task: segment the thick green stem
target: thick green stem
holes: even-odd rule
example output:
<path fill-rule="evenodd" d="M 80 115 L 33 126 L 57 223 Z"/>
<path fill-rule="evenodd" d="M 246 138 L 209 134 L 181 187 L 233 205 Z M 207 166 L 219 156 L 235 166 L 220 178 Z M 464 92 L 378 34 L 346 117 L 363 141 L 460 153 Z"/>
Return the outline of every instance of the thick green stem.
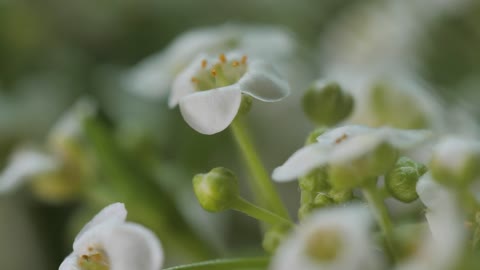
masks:
<path fill-rule="evenodd" d="M 373 211 L 376 217 L 378 223 L 385 238 L 385 242 L 393 260 L 397 259 L 394 237 L 393 226 L 387 209 L 385 205 L 382 197 L 375 184 L 372 183 L 363 187 L 363 193 L 365 197 Z"/>
<path fill-rule="evenodd" d="M 203 262 L 192 264 L 168 268 L 163 270 L 237 270 L 252 269 L 250 270 L 263 269 L 267 269 L 269 262 L 269 258 L 265 257 L 260 257 L 256 258 L 252 258 L 232 259 L 221 259 Z"/>
<path fill-rule="evenodd" d="M 236 119 L 230 126 L 234 137 L 241 151 L 250 172 L 253 177 L 250 182 L 250 186 L 253 191 L 256 201 L 262 206 L 285 218 L 289 218 L 288 212 L 282 201 L 257 153 L 250 137 L 241 119 Z"/>
<path fill-rule="evenodd" d="M 257 206 L 247 201 L 240 197 L 237 197 L 237 199 L 233 205 L 232 209 L 243 213 L 256 219 L 272 225 L 284 224 L 293 225 L 291 221 L 284 218 L 278 215 L 267 210 Z"/>

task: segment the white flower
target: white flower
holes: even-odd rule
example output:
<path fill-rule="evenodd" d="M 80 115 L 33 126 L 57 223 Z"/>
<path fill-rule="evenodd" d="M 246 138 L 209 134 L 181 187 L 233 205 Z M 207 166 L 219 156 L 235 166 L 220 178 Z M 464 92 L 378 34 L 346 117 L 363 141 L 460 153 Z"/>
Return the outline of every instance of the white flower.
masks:
<path fill-rule="evenodd" d="M 163 251 L 160 243 L 156 237 L 152 232 L 141 225 L 125 221 L 127 213 L 126 209 L 122 203 L 115 203 L 106 207 L 101 211 L 88 223 L 84 227 L 79 233 L 75 239 L 73 245 L 73 252 L 67 256 L 60 266 L 58 270 L 88 270 L 92 269 L 111 270 L 160 270 L 163 263 Z"/>
<path fill-rule="evenodd" d="M 290 181 L 305 175 L 314 169 L 328 164 L 349 162 L 365 155 L 372 151 L 378 146 L 383 143 L 387 143 L 399 150 L 404 150 L 412 147 L 420 143 L 429 137 L 430 132 L 423 130 L 404 130 L 387 127 L 375 128 L 353 125 L 349 125 L 330 130 L 319 136 L 316 143 L 304 147 L 296 152 L 281 166 L 275 169 L 272 176 L 274 180 L 281 182 Z"/>
<path fill-rule="evenodd" d="M 338 208 L 323 209 L 314 213 L 291 234 L 280 246 L 271 262 L 270 270 L 290 270 L 294 269 L 309 270 L 319 269 L 332 270 L 340 270 L 347 269 L 351 270 L 370 269 L 377 269 L 382 263 L 381 258 L 375 249 L 370 232 L 370 228 L 372 221 L 368 208 L 364 206 L 356 205 L 351 205 L 346 207 Z"/>
<path fill-rule="evenodd" d="M 426 173 L 417 184 L 417 192 L 421 200 L 427 207 L 426 217 L 429 229 L 419 241 L 419 246 L 416 253 L 398 266 L 397 269 L 402 270 L 413 270 L 434 269 L 443 270 L 452 269 L 459 258 L 462 254 L 466 239 L 466 231 L 463 222 L 465 218 L 459 205 L 454 193 L 436 182 L 432 177 L 430 173 Z"/>
<path fill-rule="evenodd" d="M 186 122 L 197 131 L 204 134 L 212 134 L 220 132 L 229 126 L 237 114 L 242 100 L 242 93 L 266 102 L 271 102 L 280 100 L 289 94 L 289 84 L 279 76 L 271 65 L 259 60 L 247 60 L 247 56 L 234 52 L 226 54 L 220 54 L 218 58 L 213 58 L 205 56 L 200 56 L 195 60 L 181 73 L 175 79 L 169 101 L 169 106 L 174 107 L 179 104 L 182 115 Z"/>
<path fill-rule="evenodd" d="M 133 93 L 150 98 L 160 98 L 167 94 L 176 75 L 186 67 L 195 57 L 201 53 L 218 54 L 222 52 L 233 50 L 240 50 L 248 54 L 250 57 L 261 58 L 269 62 L 292 62 L 291 56 L 296 53 L 298 45 L 290 32 L 278 27 L 227 24 L 214 27 L 199 28 L 183 33 L 177 38 L 164 50 L 144 60 L 127 72 L 124 81 L 126 88 Z"/>
<path fill-rule="evenodd" d="M 30 178 L 35 175 L 52 171 L 58 168 L 59 165 L 58 160 L 51 156 L 52 155 L 45 154 L 30 147 L 23 147 L 15 151 L 11 156 L 6 166 L 0 174 L 0 193 L 11 191 L 18 187 Z"/>

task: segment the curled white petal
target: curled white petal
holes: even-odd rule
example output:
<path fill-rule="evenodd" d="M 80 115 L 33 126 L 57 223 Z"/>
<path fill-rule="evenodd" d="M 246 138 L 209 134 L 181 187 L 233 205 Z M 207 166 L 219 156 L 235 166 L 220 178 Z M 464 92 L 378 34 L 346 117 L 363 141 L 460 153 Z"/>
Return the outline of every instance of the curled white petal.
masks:
<path fill-rule="evenodd" d="M 253 97 L 262 101 L 269 102 L 279 101 L 289 95 L 290 89 L 288 82 L 282 79 L 275 70 L 273 66 L 262 61 L 254 61 L 249 64 L 247 72 L 243 76 L 238 82 L 240 88 L 243 92 L 252 96 Z"/>
<path fill-rule="evenodd" d="M 338 143 L 338 140 L 348 139 L 357 136 L 364 134 L 371 133 L 374 129 L 369 127 L 358 125 L 348 125 L 329 130 L 324 133 L 317 138 L 317 141 L 322 144 L 329 145 L 333 145 Z"/>
<path fill-rule="evenodd" d="M 393 146 L 399 149 L 406 149 L 411 148 L 424 142 L 429 138 L 432 137 L 432 132 L 427 130 L 406 130 L 398 129 L 387 127 L 381 127 L 380 131 L 389 143 Z"/>
<path fill-rule="evenodd" d="M 121 223 L 125 221 L 127 216 L 127 211 L 123 203 L 113 203 L 101 210 L 91 221 L 86 224 L 78 234 L 76 238 L 77 240 L 84 233 L 90 229 L 101 224 L 108 223 Z"/>
<path fill-rule="evenodd" d="M 0 193 L 10 191 L 16 188 L 26 181 L 28 178 L 37 174 L 45 173 L 56 169 L 59 165 L 57 160 L 53 156 L 31 149 L 19 149 L 13 153 L 7 165 L 0 175 Z"/>
<path fill-rule="evenodd" d="M 194 129 L 200 133 L 209 135 L 217 133 L 228 127 L 235 117 L 240 106 L 241 100 L 241 93 L 236 84 L 212 90 L 198 92 L 187 96 L 180 100 L 180 110 L 185 121 Z"/>
<path fill-rule="evenodd" d="M 332 153 L 331 157 L 329 161 L 332 163 L 342 163 L 352 161 L 365 155 L 369 153 L 377 147 L 384 141 L 382 137 L 377 134 L 365 134 L 363 135 L 359 135 L 339 144 Z"/>
<path fill-rule="evenodd" d="M 283 270 L 300 269 L 304 270 L 325 269 L 330 270 L 349 269 L 353 270 L 368 269 L 375 269 L 382 264 L 381 258 L 376 253 L 372 239 L 370 235 L 370 227 L 372 220 L 369 211 L 365 206 L 355 205 L 339 208 L 322 209 L 314 213 L 311 217 L 298 227 L 296 231 L 282 243 L 272 261 L 270 268 L 272 270 Z M 340 252 L 333 261 L 327 262 L 321 262 L 313 260 L 305 254 L 307 243 L 316 232 L 322 230 L 337 230 L 342 239 L 342 243 Z"/>
<path fill-rule="evenodd" d="M 184 96 L 185 97 L 196 91 L 195 86 L 192 82 L 192 79 L 199 70 L 200 70 L 201 66 L 200 64 L 202 59 L 207 59 L 207 55 L 201 54 L 193 61 L 190 64 L 184 71 L 178 74 L 175 78 L 172 84 L 172 90 L 170 94 L 169 101 L 169 107 L 172 108 L 176 106 Z"/>
<path fill-rule="evenodd" d="M 71 253 L 70 255 L 66 257 L 59 267 L 59 270 L 82 270 L 80 267 L 77 262 L 78 259 L 74 253 Z"/>

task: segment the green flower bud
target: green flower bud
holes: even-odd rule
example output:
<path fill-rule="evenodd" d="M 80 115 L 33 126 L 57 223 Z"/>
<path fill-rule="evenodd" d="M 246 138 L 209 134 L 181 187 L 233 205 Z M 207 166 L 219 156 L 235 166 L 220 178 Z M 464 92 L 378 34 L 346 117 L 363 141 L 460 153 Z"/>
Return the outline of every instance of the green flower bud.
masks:
<path fill-rule="evenodd" d="M 398 151 L 388 143 L 383 143 L 374 148 L 376 149 L 363 156 L 355 160 L 330 164 L 329 175 L 329 181 L 332 186 L 337 189 L 351 189 L 362 185 L 369 179 L 383 175 L 391 169 L 395 163 L 398 157 Z"/>
<path fill-rule="evenodd" d="M 304 191 L 323 191 L 329 189 L 328 178 L 327 171 L 325 167 L 320 167 L 322 168 L 315 169 L 305 176 L 300 178 L 299 181 L 299 185 L 301 190 Z"/>
<path fill-rule="evenodd" d="M 476 179 L 480 177 L 480 145 L 476 142 L 471 142 L 455 138 L 449 138 L 440 143 L 434 150 L 430 164 L 431 173 L 435 180 L 443 184 L 451 186 L 466 186 Z"/>
<path fill-rule="evenodd" d="M 392 196 L 400 201 L 407 203 L 411 202 L 417 199 L 418 195 L 416 191 L 416 185 L 419 179 L 427 170 L 426 166 L 422 164 L 416 162 L 406 157 L 401 157 L 397 162 L 394 167 L 390 172 L 385 175 L 385 185 L 387 189 Z"/>
<path fill-rule="evenodd" d="M 312 259 L 316 261 L 324 263 L 334 261 L 341 252 L 344 245 L 341 233 L 335 228 L 319 230 L 313 233 L 308 239 L 306 246 L 306 254 Z"/>
<path fill-rule="evenodd" d="M 276 225 L 269 229 L 265 234 L 263 239 L 262 246 L 266 252 L 273 254 L 284 239 L 288 234 L 291 228 L 291 226 L 285 225 Z"/>
<path fill-rule="evenodd" d="M 334 202 L 330 196 L 324 193 L 321 193 L 321 192 L 317 194 L 313 200 L 312 205 L 313 203 L 314 208 L 317 209 L 327 206 L 333 203 Z"/>
<path fill-rule="evenodd" d="M 353 100 L 352 96 L 341 88 L 339 84 L 333 82 L 329 83 L 317 82 L 307 90 L 303 98 L 303 107 L 306 114 L 312 121 L 319 125 L 331 126 L 336 124 L 348 117 L 353 109 Z"/>
<path fill-rule="evenodd" d="M 317 142 L 317 138 L 329 129 L 325 127 L 320 127 L 318 128 L 317 128 L 309 134 L 309 135 L 306 140 L 305 145 L 309 145 Z"/>
<path fill-rule="evenodd" d="M 344 203 L 351 200 L 353 197 L 353 191 L 349 189 L 344 189 L 340 190 L 336 189 L 333 189 L 328 192 L 328 197 L 335 203 Z"/>
<path fill-rule="evenodd" d="M 309 216 L 310 214 L 315 208 L 313 204 L 313 203 L 309 202 L 311 203 L 305 203 L 301 205 L 298 211 L 298 216 L 299 220 L 302 220 Z"/>
<path fill-rule="evenodd" d="M 217 212 L 230 209 L 237 198 L 239 194 L 237 179 L 233 172 L 225 168 L 220 167 L 212 169 L 209 173 L 195 175 L 193 179 L 193 186 L 195 194 L 201 206 L 206 210 L 212 212 Z"/>

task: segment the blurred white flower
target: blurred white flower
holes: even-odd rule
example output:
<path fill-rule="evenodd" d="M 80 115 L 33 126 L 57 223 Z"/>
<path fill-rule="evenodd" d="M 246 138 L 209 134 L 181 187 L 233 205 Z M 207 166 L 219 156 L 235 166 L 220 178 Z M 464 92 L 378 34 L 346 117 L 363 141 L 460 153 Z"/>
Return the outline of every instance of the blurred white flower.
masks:
<path fill-rule="evenodd" d="M 372 221 L 368 208 L 360 205 L 350 205 L 345 207 L 324 209 L 315 212 L 303 223 L 281 244 L 272 260 L 270 267 L 271 270 L 290 270 L 294 269 L 309 270 L 319 269 L 332 270 L 340 270 L 347 269 L 351 270 L 370 269 L 379 269 L 382 264 L 382 258 L 374 246 L 373 239 L 370 233 L 370 228 Z"/>
<path fill-rule="evenodd" d="M 28 148 L 22 147 L 13 152 L 6 166 L 0 174 L 0 193 L 9 192 L 20 186 L 32 176 L 52 171 L 58 169 L 59 165 L 59 161 L 50 155 L 37 151 L 30 147 Z"/>
<path fill-rule="evenodd" d="M 161 98 L 167 94 L 176 75 L 180 72 L 196 57 L 201 53 L 212 54 L 218 54 L 226 51 L 237 50 L 244 52 L 253 58 L 257 58 L 278 64 L 280 62 L 287 63 L 291 62 L 298 50 L 298 45 L 290 32 L 278 27 L 255 25 L 244 25 L 226 24 L 215 27 L 198 28 L 184 33 L 178 37 L 164 50 L 154 55 L 149 57 L 128 71 L 124 79 L 126 89 L 136 94 L 150 98 Z"/>
<path fill-rule="evenodd" d="M 242 93 L 266 102 L 279 101 L 289 94 L 289 84 L 281 78 L 271 65 L 259 60 L 247 60 L 247 56 L 234 52 L 226 54 L 220 54 L 218 58 L 213 58 L 205 56 L 200 56 L 195 60 L 183 71 L 175 79 L 169 101 L 169 106 L 174 107 L 179 104 L 182 115 L 186 122 L 197 131 L 203 134 L 213 134 L 221 131 L 228 127 L 238 113 L 242 100 Z"/>
<path fill-rule="evenodd" d="M 146 228 L 138 224 L 126 222 L 127 211 L 122 203 L 115 203 L 106 207 L 101 211 L 88 223 L 84 227 L 79 233 L 75 239 L 73 245 L 73 252 L 67 256 L 60 266 L 58 270 L 91 270 L 95 269 L 108 270 L 129 270 L 133 269 L 142 270 L 159 270 L 163 263 L 163 251 L 160 242 L 152 232 Z"/>
<path fill-rule="evenodd" d="M 314 169 L 329 164 L 347 162 L 358 158 L 365 155 L 374 150 L 382 143 L 387 143 L 399 150 L 405 150 L 419 144 L 424 141 L 430 136 L 430 132 L 423 130 L 404 130 L 387 127 L 373 128 L 355 125 L 347 125 L 330 130 L 324 133 L 317 138 L 317 143 L 307 145 L 296 152 L 281 166 L 275 169 L 272 176 L 274 180 L 281 182 L 290 181 L 305 175 Z"/>
<path fill-rule="evenodd" d="M 431 173 L 427 173 L 421 178 L 417 184 L 417 192 L 422 202 L 428 207 L 425 215 L 428 223 L 429 229 L 419 241 L 419 245 L 415 254 L 408 258 L 396 268 L 400 270 L 415 270 L 434 269 L 443 270 L 454 269 L 455 266 L 463 252 L 466 240 L 466 231 L 464 225 L 465 218 L 456 198 L 455 194 L 432 179 Z"/>

